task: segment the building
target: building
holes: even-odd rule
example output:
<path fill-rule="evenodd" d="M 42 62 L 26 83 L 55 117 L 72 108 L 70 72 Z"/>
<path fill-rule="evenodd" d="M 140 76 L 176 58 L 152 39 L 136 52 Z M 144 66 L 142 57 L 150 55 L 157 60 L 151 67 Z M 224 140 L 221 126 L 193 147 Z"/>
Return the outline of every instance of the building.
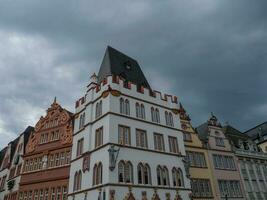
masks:
<path fill-rule="evenodd" d="M 261 151 L 267 152 L 267 122 L 262 123 L 244 132 L 246 134 L 251 137 L 254 142 L 263 150 Z"/>
<path fill-rule="evenodd" d="M 238 159 L 238 165 L 241 175 L 247 199 L 254 200 L 262 200 L 267 199 L 267 154 L 262 151 L 252 139 L 247 135 L 242 133 L 236 129 L 229 125 L 228 125 L 223 128 L 226 136 L 230 139 L 232 146 L 233 151 Z"/>
<path fill-rule="evenodd" d="M 119 200 L 150 199 L 155 200 L 164 199 L 168 200 L 189 199 L 190 190 L 190 180 L 187 178 L 183 160 L 185 153 L 182 131 L 180 127 L 179 110 L 177 98 L 169 95 L 164 95 L 159 92 L 152 90 L 143 73 L 137 61 L 111 47 L 107 47 L 98 75 L 92 76 L 85 95 L 76 102 L 75 120 L 69 188 L 69 200 L 77 199 L 94 200 L 98 199 L 105 200 Z"/>
<path fill-rule="evenodd" d="M 30 134 L 33 130 L 33 127 L 27 127 L 24 132 L 19 135 L 14 141 L 9 144 L 6 152 L 5 159 L 5 163 L 6 162 L 3 166 L 3 167 L 7 166 L 5 178 L 1 179 L 3 180 L 2 184 L 3 188 L 1 188 L 5 191 L 0 192 L 0 199 L 9 200 L 17 200 L 19 185 L 23 163 L 23 157 L 25 150 L 25 143 L 26 145 Z M 6 161 L 11 161 L 9 162 Z"/>
<path fill-rule="evenodd" d="M 215 188 L 213 182 L 213 177 L 211 169 L 214 166 L 210 162 L 208 155 L 208 151 L 198 136 L 198 134 L 191 124 L 191 120 L 184 107 L 180 103 L 180 117 L 181 127 L 183 131 L 184 136 L 184 140 L 187 158 L 188 165 L 190 165 L 189 172 L 191 181 L 192 193 L 192 198 L 200 200 L 212 199 L 216 199 L 215 196 Z"/>
<path fill-rule="evenodd" d="M 237 159 L 234 154 L 232 150 L 231 145 L 229 141 L 226 137 L 224 133 L 221 125 L 216 117 L 212 114 L 209 120 L 205 123 L 197 127 L 197 131 L 201 140 L 203 141 L 204 145 L 208 150 L 208 158 L 212 164 L 211 169 L 213 176 L 213 182 L 215 190 L 214 195 L 215 199 L 219 200 L 223 199 L 228 198 L 228 200 L 233 199 L 238 200 L 245 199 L 245 195 L 242 182 L 241 181 L 241 176 L 238 168 Z"/>
<path fill-rule="evenodd" d="M 42 116 L 35 126 L 34 130 L 31 134 L 27 143 L 25 155 L 23 156 L 24 162 L 23 171 L 20 182 L 19 191 L 19 200 L 40 200 L 63 200 L 67 199 L 67 195 L 70 166 L 70 160 L 73 129 L 73 114 L 60 106 L 55 99 L 50 108 L 48 108 L 45 118 Z"/>

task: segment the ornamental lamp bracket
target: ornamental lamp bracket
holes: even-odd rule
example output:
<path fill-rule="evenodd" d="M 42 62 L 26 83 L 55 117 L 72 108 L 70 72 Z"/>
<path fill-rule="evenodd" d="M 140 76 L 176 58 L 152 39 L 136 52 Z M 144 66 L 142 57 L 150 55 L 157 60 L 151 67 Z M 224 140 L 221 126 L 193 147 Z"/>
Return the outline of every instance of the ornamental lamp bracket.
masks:
<path fill-rule="evenodd" d="M 109 149 L 108 148 L 109 156 L 109 169 L 112 171 L 115 169 L 117 160 L 119 153 L 120 149 L 119 146 L 116 150 L 115 147 L 115 145 L 111 145 Z"/>

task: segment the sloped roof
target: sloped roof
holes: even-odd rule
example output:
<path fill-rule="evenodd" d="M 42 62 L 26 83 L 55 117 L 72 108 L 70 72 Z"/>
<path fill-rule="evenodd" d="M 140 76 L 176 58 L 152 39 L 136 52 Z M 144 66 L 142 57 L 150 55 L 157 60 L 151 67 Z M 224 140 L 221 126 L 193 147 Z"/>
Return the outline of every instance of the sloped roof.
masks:
<path fill-rule="evenodd" d="M 143 73 L 137 61 L 134 59 L 111 47 L 109 45 L 107 48 L 98 73 L 98 83 L 99 83 L 105 78 L 109 75 L 117 75 L 125 79 L 126 80 L 136 84 L 141 87 L 141 85 L 150 89 L 150 86 Z"/>
<path fill-rule="evenodd" d="M 254 140 L 254 139 L 258 139 L 260 135 L 263 136 L 267 135 L 267 121 L 265 122 L 264 122 L 244 132 L 245 134 L 249 136 Z"/>
<path fill-rule="evenodd" d="M 7 148 L 6 146 L 5 148 L 3 148 L 0 152 L 0 167 L 1 167 L 3 160 L 4 159 Z"/>
<path fill-rule="evenodd" d="M 234 145 L 238 146 L 239 140 L 246 141 L 250 140 L 251 141 L 253 140 L 248 136 L 235 128 L 230 125 L 226 125 L 228 126 L 224 126 L 223 129 L 224 134 L 234 143 Z"/>
<path fill-rule="evenodd" d="M 25 153 L 26 146 L 28 142 L 31 132 L 35 131 L 34 130 L 34 127 L 30 126 L 28 126 L 24 131 L 22 134 L 24 134 L 24 146 L 23 153 Z"/>
<path fill-rule="evenodd" d="M 208 122 L 206 122 L 202 124 L 197 127 L 196 130 L 198 134 L 200 140 L 205 141 L 207 141 L 208 137 Z"/>

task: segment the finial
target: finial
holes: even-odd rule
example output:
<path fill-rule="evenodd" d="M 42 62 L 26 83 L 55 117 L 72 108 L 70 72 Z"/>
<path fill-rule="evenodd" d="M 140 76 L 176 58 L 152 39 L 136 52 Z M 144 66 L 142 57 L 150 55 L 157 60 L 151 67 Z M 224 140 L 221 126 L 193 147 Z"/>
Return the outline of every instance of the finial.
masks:
<path fill-rule="evenodd" d="M 56 95 L 54 98 L 54 102 L 52 103 L 56 103 L 57 99 L 56 101 Z"/>
<path fill-rule="evenodd" d="M 212 118 L 214 115 L 212 111 L 211 114 Z"/>

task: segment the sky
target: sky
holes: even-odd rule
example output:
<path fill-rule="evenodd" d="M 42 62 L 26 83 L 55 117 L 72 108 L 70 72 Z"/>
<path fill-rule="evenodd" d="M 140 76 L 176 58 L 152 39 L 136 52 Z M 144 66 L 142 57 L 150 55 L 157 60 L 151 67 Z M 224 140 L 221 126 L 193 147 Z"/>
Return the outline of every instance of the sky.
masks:
<path fill-rule="evenodd" d="M 62 106 L 74 112 L 75 101 L 84 94 L 90 76 L 99 69 L 107 44 L 138 60 L 144 73 L 153 89 L 176 95 L 182 103 L 191 117 L 193 126 L 197 126 L 206 121 L 212 112 L 218 117 L 222 124 L 228 123 L 240 130 L 244 131 L 266 120 L 267 106 L 267 95 L 266 91 L 267 79 L 267 0 L 261 0 L 254 1 L 248 0 L 145 0 L 101 1 L 71 0 L 43 1 L 35 0 L 19 1 L 21 0 L 7 1 L 0 1 L 0 150 L 24 130 L 29 125 L 34 126 L 41 115 L 45 115 L 47 109 L 51 104 L 55 96 Z"/>

